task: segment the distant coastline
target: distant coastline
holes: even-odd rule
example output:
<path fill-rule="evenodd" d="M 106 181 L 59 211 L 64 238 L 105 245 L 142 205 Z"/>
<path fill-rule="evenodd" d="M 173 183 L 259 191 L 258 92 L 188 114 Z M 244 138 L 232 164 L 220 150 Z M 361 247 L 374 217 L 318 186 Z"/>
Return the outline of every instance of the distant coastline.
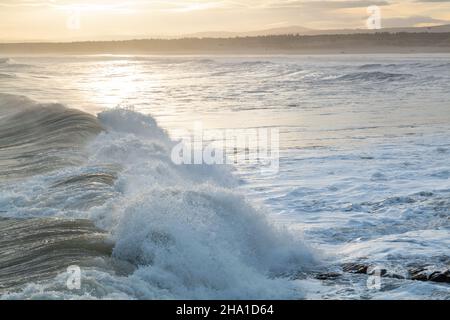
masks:
<path fill-rule="evenodd" d="M 300 35 L 296 34 L 224 38 L 196 38 L 170 39 L 145 39 L 118 41 L 95 41 L 48 43 L 0 43 L 0 55 L 17 54 L 156 54 L 290 54 L 314 54 L 401 53 L 450 53 L 450 32 L 434 33 L 412 33 L 404 32 L 396 33 L 381 32 L 377 33 L 355 34 Z"/>

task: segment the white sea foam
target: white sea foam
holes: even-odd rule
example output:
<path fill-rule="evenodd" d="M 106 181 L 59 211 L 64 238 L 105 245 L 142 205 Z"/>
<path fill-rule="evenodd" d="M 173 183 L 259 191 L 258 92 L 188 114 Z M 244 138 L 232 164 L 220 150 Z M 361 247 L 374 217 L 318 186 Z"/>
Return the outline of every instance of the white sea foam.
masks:
<path fill-rule="evenodd" d="M 217 166 L 181 166 L 173 164 L 170 159 L 171 142 L 151 118 L 125 111 L 115 110 L 100 114 L 99 118 L 111 131 L 100 136 L 91 147 L 98 151 L 94 153 L 95 161 L 118 161 L 122 168 L 117 185 L 121 188 L 121 197 L 111 204 L 113 220 L 111 228 L 116 244 L 114 256 L 139 266 L 133 276 L 145 281 L 151 287 L 166 291 L 168 295 L 180 298 L 241 298 L 288 297 L 295 294 L 300 295 L 288 281 L 276 278 L 285 272 L 299 271 L 311 265 L 312 255 L 300 241 L 280 230 L 275 229 L 266 219 L 264 209 L 255 209 L 241 195 L 230 188 L 235 182 L 228 172 Z M 94 218 L 102 225 L 110 223 L 102 214 Z"/>
<path fill-rule="evenodd" d="M 4 297 L 42 297 L 105 298 L 120 297 L 131 298 L 298 298 L 303 297 L 300 288 L 287 278 L 294 273 L 304 271 L 313 266 L 314 260 L 310 250 L 297 238 L 267 222 L 265 209 L 252 206 L 240 193 L 232 190 L 237 182 L 225 167 L 201 165 L 183 166 L 173 164 L 170 157 L 172 142 L 165 132 L 159 128 L 153 118 L 130 111 L 117 109 L 99 114 L 100 123 L 108 130 L 102 133 L 87 146 L 85 164 L 31 177 L 13 187 L 3 186 L 5 191 L 0 202 L 8 217 L 32 217 L 55 216 L 62 218 L 89 218 L 102 228 L 109 231 L 114 242 L 113 258 L 132 264 L 134 270 L 126 276 L 110 276 L 109 272 L 96 268 L 87 271 L 84 281 L 93 282 L 79 293 L 73 294 L 62 288 L 64 276 L 55 282 L 29 285 L 22 293 L 15 293 Z M 98 173 L 107 168 L 117 168 L 117 180 L 113 187 L 96 187 L 94 191 L 82 179 L 90 168 Z M 98 198 L 102 195 L 102 201 L 93 203 L 86 211 L 86 199 Z M 52 193 L 41 192 L 50 185 L 62 180 Z M 79 178 L 67 180 L 78 173 Z"/>
<path fill-rule="evenodd" d="M 450 113 L 448 107 L 449 55 L 370 55 L 246 57 L 53 57 L 13 58 L 15 62 L 0 64 L 0 72 L 17 77 L 0 79 L 0 91 L 26 95 L 44 103 L 55 101 L 94 114 L 121 105 L 152 116 L 175 137 L 179 129 L 192 129 L 194 121 L 203 121 L 204 129 L 280 128 L 280 172 L 275 175 L 261 176 L 259 167 L 239 163 L 235 168 L 220 166 L 174 166 L 166 153 L 173 143 L 152 119 L 138 113 L 116 110 L 98 116 L 107 131 L 90 142 L 85 153 L 65 153 L 64 160 L 77 160 L 77 164 L 0 186 L 0 211 L 2 216 L 21 217 L 52 216 L 90 219 L 107 231 L 117 244 L 113 254 L 131 262 L 114 275 L 100 267 L 84 270 L 85 286 L 81 293 L 64 290 L 65 273 L 51 283 L 32 284 L 18 295 L 24 297 L 97 297 L 120 298 L 228 297 L 385 298 L 449 298 L 449 284 L 427 283 L 405 279 L 383 278 L 383 291 L 369 290 L 366 285 L 367 275 L 344 274 L 334 279 L 316 280 L 315 272 L 299 273 L 293 269 L 308 267 L 309 255 L 298 242 L 300 233 L 309 245 L 325 251 L 326 270 L 341 272 L 343 262 L 360 262 L 400 270 L 408 269 L 411 264 L 448 268 L 449 192 Z M 29 102 L 9 98 L 10 111 Z M 272 224 L 290 229 L 294 236 L 283 235 Z M 294 281 L 283 278 L 280 274 L 300 279 Z M 194 251 L 199 259 L 186 259 Z"/>

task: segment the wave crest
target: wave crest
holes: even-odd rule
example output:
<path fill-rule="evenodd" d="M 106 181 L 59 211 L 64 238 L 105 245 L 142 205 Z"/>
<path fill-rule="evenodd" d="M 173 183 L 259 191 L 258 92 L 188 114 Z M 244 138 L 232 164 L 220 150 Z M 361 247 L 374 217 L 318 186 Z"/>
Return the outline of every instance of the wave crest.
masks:
<path fill-rule="evenodd" d="M 99 113 L 98 119 L 74 110 L 66 109 L 59 105 L 44 105 L 33 103 L 33 107 L 19 110 L 3 109 L 0 160 L 16 170 L 18 174 L 31 168 L 33 163 L 52 163 L 52 170 L 39 175 L 28 175 L 23 183 L 0 184 L 0 205 L 9 211 L 3 215 L 13 218 L 30 217 L 42 219 L 46 217 L 89 219 L 108 234 L 114 242 L 111 259 L 131 267 L 124 277 L 107 268 L 93 267 L 95 276 L 88 287 L 74 293 L 64 289 L 58 281 L 63 281 L 64 276 L 29 287 L 22 293 L 28 297 L 37 294 L 41 297 L 100 298 L 112 297 L 149 299 L 158 298 L 183 299 L 240 298 L 302 298 L 302 290 L 289 277 L 309 268 L 316 262 L 311 252 L 299 238 L 271 224 L 265 209 L 253 206 L 236 188 L 237 182 L 227 167 L 216 165 L 176 165 L 171 160 L 171 148 L 175 143 L 152 117 L 126 110 L 116 109 Z M 59 162 L 47 157 L 56 156 L 50 151 L 79 146 L 82 141 L 84 160 L 69 167 L 55 167 Z M 9 164 L 8 160 L 14 155 L 22 157 L 25 153 L 34 160 L 23 166 Z M 31 103 L 27 99 L 14 98 L 16 105 Z"/>
<path fill-rule="evenodd" d="M 404 80 L 408 79 L 413 76 L 412 74 L 394 73 L 390 73 L 378 71 L 371 72 L 357 72 L 344 75 L 337 78 L 337 80 L 350 81 L 395 81 Z"/>
<path fill-rule="evenodd" d="M 8 64 L 12 62 L 12 59 L 8 58 L 0 58 L 0 64 Z"/>
<path fill-rule="evenodd" d="M 80 155 L 75 151 L 96 135 L 103 129 L 94 117 L 74 109 L 68 109 L 59 104 L 40 104 L 23 97 L 0 95 L 0 160 L 2 164 L 0 171 L 0 177 L 5 178 L 21 177 L 38 174 L 71 165 L 76 165 L 80 163 Z"/>

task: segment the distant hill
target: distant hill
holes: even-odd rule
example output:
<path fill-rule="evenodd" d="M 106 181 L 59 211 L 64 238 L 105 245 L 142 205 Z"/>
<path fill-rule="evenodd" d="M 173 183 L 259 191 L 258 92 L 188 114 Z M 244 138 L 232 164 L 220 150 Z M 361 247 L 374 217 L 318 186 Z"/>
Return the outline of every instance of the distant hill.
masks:
<path fill-rule="evenodd" d="M 423 32 L 413 33 L 403 32 L 399 33 L 377 32 L 379 33 L 319 35 L 280 35 L 251 37 L 219 38 L 152 39 L 117 41 L 57 43 L 26 43 L 0 44 L 0 55 L 25 54 L 162 54 L 166 55 L 173 54 L 329 54 L 364 53 L 450 53 L 450 33 L 434 32 L 427 33 Z"/>
<path fill-rule="evenodd" d="M 300 34 L 305 35 L 314 32 L 314 30 L 298 26 L 290 26 L 288 27 L 284 27 L 267 29 L 254 31 L 242 32 L 213 31 L 211 32 L 202 32 L 190 34 L 183 35 L 182 37 L 187 38 L 193 37 L 200 38 L 220 38 L 243 37 L 263 36 L 272 35 L 279 35 L 296 34 Z"/>
<path fill-rule="evenodd" d="M 115 34 L 105 35 L 92 39 L 86 36 L 80 37 L 73 37 L 68 40 L 57 39 L 47 40 L 31 40 L 15 41 L 13 42 L 33 43 L 52 42 L 50 43 L 65 42 L 83 42 L 94 41 L 98 42 L 115 41 L 125 41 L 139 39 L 164 39 L 168 40 L 190 38 L 225 38 L 248 37 L 270 36 L 283 35 L 308 35 L 312 36 L 317 35 L 371 34 L 383 32 L 394 33 L 404 32 L 409 33 L 445 33 L 450 32 L 450 24 L 430 27 L 413 27 L 391 28 L 385 28 L 377 30 L 371 30 L 363 28 L 359 29 L 336 29 L 320 30 L 307 28 L 300 26 L 290 26 L 242 32 L 218 31 L 213 31 L 174 35 L 159 35 L 156 31 L 151 34 L 144 33 L 137 35 Z M 0 38 L 0 43 L 6 43 L 8 40 Z"/>
<path fill-rule="evenodd" d="M 441 26 L 425 27 L 413 27 L 391 28 L 385 28 L 377 30 L 371 30 L 362 28 L 360 29 L 335 29 L 323 30 L 311 29 L 299 26 L 292 26 L 276 28 L 245 32 L 238 32 L 216 31 L 187 34 L 174 38 L 221 38 L 244 37 L 275 35 L 287 35 L 292 34 L 297 35 L 321 35 L 344 34 L 378 33 L 380 32 L 399 33 L 397 32 L 420 33 L 427 32 L 436 33 L 450 32 L 450 25 L 439 25 Z"/>
<path fill-rule="evenodd" d="M 392 33 L 399 33 L 403 32 L 410 33 L 443 33 L 450 32 L 450 25 L 439 25 L 441 26 L 425 27 L 409 27 L 387 28 L 383 28 L 378 30 L 360 29 L 349 29 L 327 30 L 313 30 L 307 34 L 311 35 L 334 34 L 350 34 L 373 33 L 385 32 Z"/>

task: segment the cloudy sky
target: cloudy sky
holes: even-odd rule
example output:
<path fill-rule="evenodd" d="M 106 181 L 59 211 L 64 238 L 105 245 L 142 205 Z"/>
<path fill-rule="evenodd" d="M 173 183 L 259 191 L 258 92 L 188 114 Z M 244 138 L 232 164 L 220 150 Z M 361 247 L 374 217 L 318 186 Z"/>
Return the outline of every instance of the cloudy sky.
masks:
<path fill-rule="evenodd" d="M 294 25 L 317 29 L 364 28 L 368 16 L 367 7 L 371 5 L 380 6 L 383 27 L 406 26 L 426 26 L 450 23 L 450 0 L 272 0 L 124 0 L 120 1 L 102 0 L 0 0 L 0 42 L 6 41 L 100 39 L 152 36 L 172 36 L 207 31 L 249 31 L 290 26 Z"/>

